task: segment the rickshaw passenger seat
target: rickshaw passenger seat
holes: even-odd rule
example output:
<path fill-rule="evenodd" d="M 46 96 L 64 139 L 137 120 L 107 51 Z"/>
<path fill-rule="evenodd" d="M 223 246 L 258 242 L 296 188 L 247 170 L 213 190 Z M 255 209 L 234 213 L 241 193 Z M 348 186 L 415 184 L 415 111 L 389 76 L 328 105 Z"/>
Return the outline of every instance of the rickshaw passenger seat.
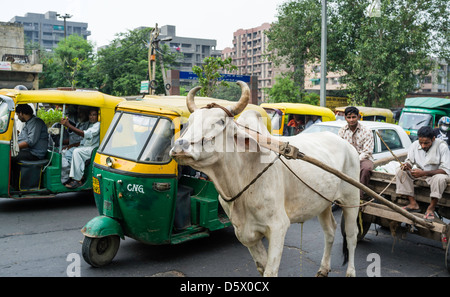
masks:
<path fill-rule="evenodd" d="M 18 162 L 19 171 L 19 175 L 17 183 L 19 183 L 14 186 L 20 190 L 36 190 L 40 188 L 41 181 L 42 175 L 42 169 L 48 164 L 49 160 L 44 158 L 43 160 L 31 161 L 22 161 Z"/>

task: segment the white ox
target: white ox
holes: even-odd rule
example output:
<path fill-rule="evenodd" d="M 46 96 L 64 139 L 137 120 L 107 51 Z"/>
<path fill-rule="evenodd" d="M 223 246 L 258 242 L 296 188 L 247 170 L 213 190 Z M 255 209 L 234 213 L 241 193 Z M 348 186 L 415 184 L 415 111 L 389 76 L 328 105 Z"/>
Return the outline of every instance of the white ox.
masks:
<path fill-rule="evenodd" d="M 324 232 L 325 245 L 318 276 L 326 276 L 330 270 L 330 254 L 336 228 L 336 224 L 328 201 L 306 186 L 284 165 L 275 153 L 257 146 L 256 141 L 230 119 L 230 115 L 236 115 L 242 112 L 248 103 L 250 91 L 246 83 L 238 82 L 242 89 L 242 96 L 238 103 L 229 109 L 228 115 L 222 108 L 202 109 L 197 108 L 194 102 L 194 97 L 199 88 L 192 89 L 187 98 L 187 105 L 191 113 L 188 127 L 184 135 L 176 141 L 170 153 L 180 165 L 187 165 L 208 175 L 214 184 L 220 195 L 220 202 L 235 228 L 235 233 L 239 241 L 248 248 L 260 273 L 265 276 L 277 276 L 282 254 L 286 233 L 291 223 L 301 223 L 317 216 Z M 318 134 L 302 134 L 289 138 L 289 143 L 298 147 L 300 151 L 333 167 L 359 181 L 359 159 L 355 149 L 348 143 L 332 133 L 320 133 Z M 326 198 L 348 206 L 359 206 L 359 190 L 320 168 L 301 160 L 287 160 L 281 157 L 294 172 L 306 183 Z M 355 276 L 354 254 L 358 229 L 356 224 L 359 207 L 343 208 L 348 256 L 347 276 Z M 260 114 L 254 111 L 244 111 L 236 122 L 256 130 L 270 137 L 266 127 L 262 125 Z M 252 185 L 251 181 L 274 160 L 276 160 Z M 235 196 L 251 183 L 248 189 L 232 202 L 225 201 Z M 263 236 L 269 240 L 268 253 L 262 242 Z M 243 146 L 247 147 L 247 151 L 243 153 Z"/>

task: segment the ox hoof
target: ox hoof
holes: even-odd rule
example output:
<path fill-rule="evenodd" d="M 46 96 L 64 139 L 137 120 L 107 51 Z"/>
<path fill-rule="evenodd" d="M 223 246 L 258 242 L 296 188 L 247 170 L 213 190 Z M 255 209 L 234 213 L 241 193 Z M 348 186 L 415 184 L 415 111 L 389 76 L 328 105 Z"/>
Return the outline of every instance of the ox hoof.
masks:
<path fill-rule="evenodd" d="M 328 277 L 328 272 L 329 271 L 325 272 L 319 270 L 316 274 L 316 277 Z"/>
<path fill-rule="evenodd" d="M 346 277 L 356 277 L 356 273 L 354 269 L 351 269 L 346 272 Z"/>

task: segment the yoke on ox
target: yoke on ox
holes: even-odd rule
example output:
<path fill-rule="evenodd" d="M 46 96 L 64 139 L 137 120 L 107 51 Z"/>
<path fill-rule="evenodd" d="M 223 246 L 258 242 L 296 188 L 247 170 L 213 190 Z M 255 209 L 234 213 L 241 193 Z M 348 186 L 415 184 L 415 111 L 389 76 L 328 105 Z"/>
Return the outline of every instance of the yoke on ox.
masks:
<path fill-rule="evenodd" d="M 235 233 L 239 241 L 248 248 L 260 273 L 265 276 L 277 276 L 287 230 L 292 223 L 300 223 L 317 216 L 324 232 L 325 246 L 320 268 L 317 275 L 326 276 L 330 270 L 330 255 L 336 227 L 329 200 L 338 202 L 343 205 L 352 206 L 359 206 L 359 190 L 355 187 L 315 166 L 301 160 L 289 160 L 259 146 L 256 140 L 249 135 L 239 126 L 246 126 L 266 136 L 271 137 L 259 113 L 249 110 L 242 113 L 236 123 L 232 117 L 241 113 L 248 104 L 250 93 L 248 86 L 242 82 L 238 82 L 242 90 L 241 99 L 229 109 L 210 105 L 210 109 L 198 109 L 193 99 L 200 87 L 192 89 L 187 97 L 187 106 L 191 113 L 188 127 L 183 136 L 176 141 L 170 153 L 180 165 L 187 165 L 208 175 L 214 184 L 220 195 L 220 202 L 235 228 Z M 350 144 L 333 134 L 327 132 L 316 134 L 302 134 L 289 138 L 289 143 L 297 147 L 304 153 L 315 158 L 359 181 L 359 157 Z M 354 254 L 358 229 L 356 223 L 358 207 L 344 207 L 343 211 L 348 252 L 347 276 L 355 276 Z M 262 242 L 263 237 L 267 238 L 269 243 L 267 252 Z"/>

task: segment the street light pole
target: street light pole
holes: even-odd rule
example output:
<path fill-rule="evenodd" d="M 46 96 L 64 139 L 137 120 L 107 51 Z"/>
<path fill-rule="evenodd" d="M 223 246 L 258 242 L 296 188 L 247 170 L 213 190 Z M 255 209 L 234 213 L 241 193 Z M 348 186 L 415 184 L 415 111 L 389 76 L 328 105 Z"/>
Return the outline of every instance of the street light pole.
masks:
<path fill-rule="evenodd" d="M 320 106 L 325 107 L 326 105 L 326 78 L 327 70 L 326 66 L 327 42 L 327 0 L 322 0 L 322 20 L 321 43 L 321 68 L 320 91 Z"/>
<path fill-rule="evenodd" d="M 71 18 L 73 16 L 66 13 L 65 15 L 56 14 L 57 17 L 63 18 L 64 24 L 64 38 L 65 40 L 67 35 L 66 26 L 66 20 L 67 18 Z"/>

